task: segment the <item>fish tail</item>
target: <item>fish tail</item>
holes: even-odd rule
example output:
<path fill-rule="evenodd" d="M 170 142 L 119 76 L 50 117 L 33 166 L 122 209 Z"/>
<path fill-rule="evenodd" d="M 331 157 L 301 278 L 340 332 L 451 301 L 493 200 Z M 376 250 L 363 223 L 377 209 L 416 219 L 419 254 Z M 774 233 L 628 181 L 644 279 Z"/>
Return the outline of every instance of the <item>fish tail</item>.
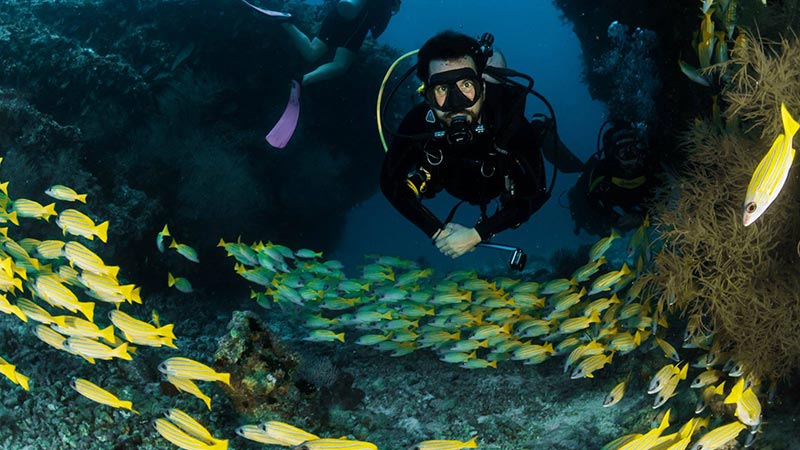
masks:
<path fill-rule="evenodd" d="M 109 221 L 106 221 L 96 226 L 94 232 L 102 242 L 106 243 L 107 241 L 107 235 L 109 223 Z"/>
<path fill-rule="evenodd" d="M 169 272 L 168 273 L 168 287 L 172 287 L 175 283 L 175 279 L 173 275 Z"/>
<path fill-rule="evenodd" d="M 19 223 L 16 211 L 13 211 L 7 215 L 8 220 L 12 222 L 15 225 L 19 226 Z"/>
<path fill-rule="evenodd" d="M 27 391 L 29 391 L 30 390 L 29 385 L 29 377 L 26 376 L 18 372 L 15 372 L 15 377 L 17 382 L 21 387 Z"/>
<path fill-rule="evenodd" d="M 55 210 L 55 203 L 50 203 L 52 204 L 46 205 L 43 209 L 43 216 L 45 220 L 49 222 L 49 217 L 52 216 L 57 215 L 56 211 Z"/>
<path fill-rule="evenodd" d="M 478 448 L 477 439 L 477 435 L 475 436 L 469 440 L 463 443 L 463 447 L 468 448 Z"/>
<path fill-rule="evenodd" d="M 162 327 L 158 328 L 157 328 L 156 332 L 159 336 L 168 337 L 174 339 L 175 337 L 173 330 L 174 324 L 168 324 Z"/>
<path fill-rule="evenodd" d="M 230 381 L 230 373 L 218 373 L 219 378 L 219 382 L 220 381 L 229 386 L 231 386 Z"/>
<path fill-rule="evenodd" d="M 27 316 L 24 313 L 18 306 L 14 305 L 12 309 L 13 314 L 15 314 L 18 318 L 24 322 L 27 322 L 28 320 Z"/>
<path fill-rule="evenodd" d="M 113 325 L 109 325 L 108 327 L 102 330 L 101 331 L 101 337 L 108 342 L 111 343 L 116 341 L 114 334 L 114 327 Z"/>
<path fill-rule="evenodd" d="M 79 301 L 78 308 L 89 321 L 93 321 L 93 316 L 95 303 L 91 302 L 86 302 L 80 303 Z"/>
<path fill-rule="evenodd" d="M 800 124 L 793 118 L 784 104 L 782 102 L 781 107 L 781 113 L 782 121 L 784 129 L 784 134 L 791 140 L 798 130 L 800 128 Z M 791 141 L 790 144 L 791 147 Z"/>
<path fill-rule="evenodd" d="M 77 194 L 75 198 L 76 200 L 85 204 L 86 202 L 87 194 Z"/>
<path fill-rule="evenodd" d="M 126 342 L 114 349 L 114 355 L 122 359 L 128 360 L 132 360 L 131 356 L 128 352 L 128 343 Z"/>
<path fill-rule="evenodd" d="M 226 244 L 223 238 L 220 238 L 219 243 L 218 241 L 217 247 L 224 247 Z"/>

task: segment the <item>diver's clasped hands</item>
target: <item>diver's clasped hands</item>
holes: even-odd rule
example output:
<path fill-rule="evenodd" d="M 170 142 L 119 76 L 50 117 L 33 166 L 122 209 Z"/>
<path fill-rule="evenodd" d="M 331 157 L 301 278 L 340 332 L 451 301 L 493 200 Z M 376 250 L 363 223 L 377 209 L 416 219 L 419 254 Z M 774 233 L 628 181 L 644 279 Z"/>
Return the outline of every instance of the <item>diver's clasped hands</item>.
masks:
<path fill-rule="evenodd" d="M 481 238 L 478 232 L 473 228 L 468 228 L 459 224 L 452 223 L 448 223 L 444 228 L 439 230 L 433 237 L 434 243 L 443 254 L 452 258 L 456 258 L 473 249 L 481 242 Z"/>

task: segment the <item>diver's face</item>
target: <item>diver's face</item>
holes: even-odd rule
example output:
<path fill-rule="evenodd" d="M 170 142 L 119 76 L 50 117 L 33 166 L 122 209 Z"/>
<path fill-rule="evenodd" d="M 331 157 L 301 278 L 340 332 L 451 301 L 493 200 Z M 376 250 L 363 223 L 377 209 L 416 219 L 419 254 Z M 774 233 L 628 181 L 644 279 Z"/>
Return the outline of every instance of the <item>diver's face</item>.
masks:
<path fill-rule="evenodd" d="M 455 85 L 467 100 L 476 102 L 473 105 L 452 111 L 447 111 L 436 108 L 444 106 L 447 100 L 448 92 L 448 85 L 438 85 L 429 86 L 433 90 L 428 101 L 434 103 L 432 109 L 439 121 L 449 127 L 453 118 L 457 116 L 464 116 L 470 124 L 479 122 L 479 116 L 485 97 L 485 90 L 478 83 L 484 83 L 480 76 L 476 78 L 466 78 L 455 81 Z M 437 79 L 437 75 L 465 69 L 470 69 L 477 74 L 477 69 L 474 61 L 469 55 L 461 58 L 444 60 L 440 59 L 432 60 L 429 64 L 429 81 Z"/>

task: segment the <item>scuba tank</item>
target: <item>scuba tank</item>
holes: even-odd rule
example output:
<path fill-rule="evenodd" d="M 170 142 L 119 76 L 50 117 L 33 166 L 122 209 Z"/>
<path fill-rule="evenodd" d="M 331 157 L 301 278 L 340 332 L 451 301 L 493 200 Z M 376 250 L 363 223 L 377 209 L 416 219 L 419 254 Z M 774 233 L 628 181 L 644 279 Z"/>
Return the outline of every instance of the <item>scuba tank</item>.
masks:
<path fill-rule="evenodd" d="M 352 20 L 356 18 L 363 8 L 367 0 L 339 0 L 336 6 L 338 13 L 344 18 L 348 20 Z"/>

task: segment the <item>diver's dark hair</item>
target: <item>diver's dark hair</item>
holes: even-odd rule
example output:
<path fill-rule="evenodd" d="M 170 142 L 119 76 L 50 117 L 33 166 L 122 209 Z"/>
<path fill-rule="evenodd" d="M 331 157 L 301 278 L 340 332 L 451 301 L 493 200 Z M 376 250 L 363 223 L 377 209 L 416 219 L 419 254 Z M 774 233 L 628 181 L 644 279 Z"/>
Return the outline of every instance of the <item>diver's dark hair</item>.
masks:
<path fill-rule="evenodd" d="M 482 74 L 486 64 L 486 57 L 481 50 L 480 45 L 477 40 L 467 35 L 453 31 L 447 30 L 436 35 L 429 39 L 420 49 L 418 53 L 417 77 L 423 82 L 427 82 L 430 74 L 429 66 L 431 61 L 435 59 L 442 59 L 444 60 L 460 58 L 466 56 L 470 56 L 475 62 L 478 74 Z"/>

